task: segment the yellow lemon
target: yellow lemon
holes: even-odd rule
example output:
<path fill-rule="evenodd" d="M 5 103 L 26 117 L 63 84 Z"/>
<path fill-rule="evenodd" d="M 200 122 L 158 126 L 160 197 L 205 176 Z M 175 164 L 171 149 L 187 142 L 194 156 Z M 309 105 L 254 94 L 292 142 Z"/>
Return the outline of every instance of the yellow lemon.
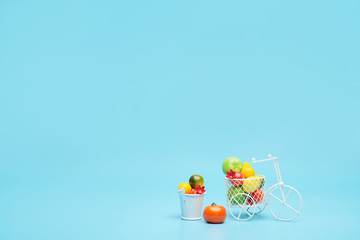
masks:
<path fill-rule="evenodd" d="M 260 187 L 261 181 L 261 179 L 251 179 L 254 178 L 258 178 L 254 176 L 250 176 L 252 177 L 247 178 L 244 182 L 242 186 L 243 190 L 248 193 L 252 193 L 253 192 Z"/>
<path fill-rule="evenodd" d="M 254 177 L 256 177 L 260 178 L 259 181 L 260 179 L 260 184 L 259 189 L 260 189 L 264 186 L 265 182 L 265 178 L 261 175 L 254 175 Z"/>
<path fill-rule="evenodd" d="M 181 187 L 182 188 L 185 190 L 185 194 L 189 194 L 192 190 L 192 189 L 189 183 L 185 182 L 183 183 L 181 183 L 178 188 L 179 191 Z"/>

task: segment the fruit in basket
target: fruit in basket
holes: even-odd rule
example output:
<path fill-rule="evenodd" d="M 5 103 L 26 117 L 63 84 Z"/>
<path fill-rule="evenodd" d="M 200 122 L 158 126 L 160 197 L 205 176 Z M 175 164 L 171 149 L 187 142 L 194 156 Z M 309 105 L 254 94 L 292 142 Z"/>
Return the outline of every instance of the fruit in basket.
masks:
<path fill-rule="evenodd" d="M 240 204 L 243 204 L 245 201 L 247 195 L 242 188 L 243 187 L 230 187 L 227 194 L 228 200 L 232 202 L 230 203 L 236 205 Z"/>
<path fill-rule="evenodd" d="M 226 174 L 226 178 L 231 179 L 233 179 L 234 175 L 235 172 L 231 169 L 229 170 L 231 171 L 227 171 Z"/>
<path fill-rule="evenodd" d="M 190 184 L 192 188 L 196 188 L 196 186 L 200 185 L 202 187 L 204 184 L 204 180 L 202 176 L 198 175 L 194 174 L 196 175 L 192 175 L 189 180 L 189 184 Z"/>
<path fill-rule="evenodd" d="M 242 187 L 245 192 L 250 193 L 254 192 L 254 191 L 260 187 L 261 181 L 263 179 L 258 179 L 257 177 L 253 176 L 249 177 L 248 177 L 243 183 Z"/>
<path fill-rule="evenodd" d="M 246 204 L 249 205 L 253 205 L 254 204 L 254 200 L 250 198 L 247 198 Z"/>
<path fill-rule="evenodd" d="M 263 176 L 261 175 L 254 175 L 254 177 L 261 178 L 260 180 L 260 184 L 259 189 L 260 189 L 264 186 L 265 182 L 265 180 Z"/>
<path fill-rule="evenodd" d="M 252 194 L 251 192 L 251 196 L 256 203 L 261 202 L 263 200 L 264 196 L 264 194 L 262 190 L 260 189 L 256 189 Z"/>
<path fill-rule="evenodd" d="M 181 183 L 178 188 L 179 191 L 182 187 L 185 191 L 185 194 L 191 194 L 189 193 L 193 190 L 192 189 L 189 183 L 185 182 L 183 183 Z"/>
<path fill-rule="evenodd" d="M 242 161 L 238 158 L 234 157 L 230 157 L 226 159 L 225 159 L 222 166 L 223 172 L 225 174 L 232 169 L 234 171 L 238 171 L 240 172 L 243 166 Z"/>
<path fill-rule="evenodd" d="M 230 180 L 230 182 L 234 187 L 238 187 L 242 185 L 243 184 L 243 180 Z"/>
<path fill-rule="evenodd" d="M 222 223 L 225 221 L 227 213 L 226 214 L 226 210 L 223 206 L 213 203 L 210 205 L 205 207 L 203 214 L 204 220 L 209 223 L 214 223 L 219 224 L 217 223 Z"/>
<path fill-rule="evenodd" d="M 251 176 L 254 176 L 255 175 L 255 171 L 254 170 L 248 162 L 245 162 L 243 166 L 241 171 L 243 174 L 245 178 L 247 178 Z"/>
<path fill-rule="evenodd" d="M 242 173 L 237 171 L 233 171 L 231 168 L 230 171 L 226 172 L 226 177 L 230 179 L 240 179 L 244 178 L 243 174 Z"/>
<path fill-rule="evenodd" d="M 230 171 L 225 173 L 227 174 L 226 178 L 231 179 L 243 179 L 244 177 L 242 173 L 240 172 L 233 171 L 231 168 Z M 230 182 L 233 186 L 238 187 L 236 186 L 241 186 L 243 182 L 243 180 L 230 180 Z"/>
<path fill-rule="evenodd" d="M 244 177 L 244 175 L 240 172 L 235 172 L 234 175 L 234 177 L 232 178 L 237 179 L 243 179 Z"/>

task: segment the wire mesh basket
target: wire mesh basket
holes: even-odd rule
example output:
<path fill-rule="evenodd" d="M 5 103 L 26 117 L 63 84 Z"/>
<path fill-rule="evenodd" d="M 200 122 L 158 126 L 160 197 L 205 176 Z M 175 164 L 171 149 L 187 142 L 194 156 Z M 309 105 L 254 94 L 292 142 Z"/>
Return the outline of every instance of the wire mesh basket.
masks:
<path fill-rule="evenodd" d="M 249 220 L 254 214 L 262 212 L 267 204 L 272 215 L 277 219 L 283 221 L 289 221 L 296 218 L 300 213 L 302 209 L 302 198 L 299 192 L 294 187 L 284 184 L 281 175 L 277 157 L 273 157 L 269 153 L 268 158 L 260 160 L 252 159 L 253 163 L 272 161 L 274 162 L 274 166 L 278 182 L 266 190 L 265 185 L 265 177 L 260 175 L 256 175 L 243 179 L 237 179 L 225 177 L 226 193 L 228 209 L 233 217 L 238 220 Z"/>
<path fill-rule="evenodd" d="M 227 202 L 231 215 L 235 218 L 239 220 L 246 220 L 252 217 L 256 213 L 258 213 L 262 211 L 266 205 L 265 190 L 266 181 L 264 176 L 255 176 L 244 179 L 230 179 L 225 177 L 226 192 Z"/>

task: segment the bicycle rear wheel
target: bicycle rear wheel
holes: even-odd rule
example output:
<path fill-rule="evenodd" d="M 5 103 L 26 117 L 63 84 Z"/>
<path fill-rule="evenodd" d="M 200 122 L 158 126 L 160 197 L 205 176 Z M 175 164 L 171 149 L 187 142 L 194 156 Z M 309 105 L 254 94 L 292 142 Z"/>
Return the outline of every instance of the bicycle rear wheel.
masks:
<path fill-rule="evenodd" d="M 253 198 L 249 195 L 245 193 L 240 193 L 235 195 L 229 200 L 228 207 L 231 214 L 235 219 L 244 221 L 249 219 L 252 218 L 256 210 L 256 206 L 249 205 L 248 203 L 253 202 L 254 202 Z"/>

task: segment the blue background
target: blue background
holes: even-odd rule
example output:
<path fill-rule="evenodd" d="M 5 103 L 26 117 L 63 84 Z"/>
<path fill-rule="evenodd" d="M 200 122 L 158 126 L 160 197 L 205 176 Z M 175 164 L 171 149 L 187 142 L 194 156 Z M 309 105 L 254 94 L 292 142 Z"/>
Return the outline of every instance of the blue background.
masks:
<path fill-rule="evenodd" d="M 304 0 L 300 1 L 270 0 L 184 1 L 110 1 L 16 1 L 0 0 L 0 239 L 183 239 L 231 239 L 235 238 L 300 239 L 309 238 L 334 239 L 359 237 L 359 171 L 360 37 L 359 1 Z M 239 222 L 230 217 L 222 225 L 210 225 L 203 221 L 189 222 L 180 220 L 180 213 L 177 186 L 195 173 L 203 175 L 207 191 L 205 205 L 215 202 L 225 205 L 225 189 L 221 167 L 222 161 L 229 156 L 236 156 L 247 162 L 252 157 L 263 158 L 269 153 L 278 156 L 284 181 L 298 189 L 303 197 L 303 212 L 292 222 L 275 221 L 268 210 L 247 222 Z M 276 183 L 272 164 L 253 165 L 257 173 L 266 174 L 269 183 Z"/>

